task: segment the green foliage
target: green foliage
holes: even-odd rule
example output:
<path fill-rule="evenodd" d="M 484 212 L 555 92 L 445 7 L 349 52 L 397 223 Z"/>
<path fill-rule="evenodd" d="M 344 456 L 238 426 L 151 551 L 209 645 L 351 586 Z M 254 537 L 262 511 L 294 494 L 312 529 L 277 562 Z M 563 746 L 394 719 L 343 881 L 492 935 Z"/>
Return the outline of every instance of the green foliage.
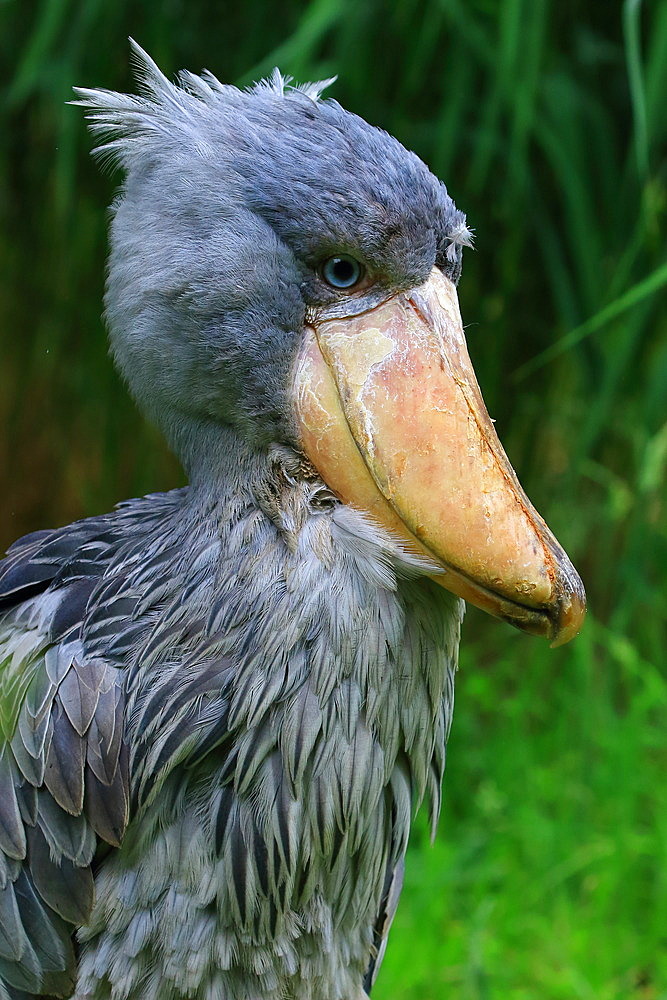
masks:
<path fill-rule="evenodd" d="M 1 539 L 108 507 L 122 497 L 177 484 L 180 474 L 153 431 L 141 423 L 107 361 L 99 316 L 103 277 L 105 206 L 114 189 L 85 156 L 90 144 L 77 110 L 65 106 L 73 84 L 130 87 L 126 34 L 135 36 L 169 72 L 206 65 L 226 80 L 246 83 L 278 65 L 301 80 L 340 74 L 333 95 L 416 150 L 446 182 L 477 233 L 477 251 L 467 254 L 460 291 L 472 355 L 489 407 L 525 486 L 581 569 L 590 596 L 591 620 L 575 644 L 553 651 L 473 612 L 466 623 L 442 828 L 433 850 L 419 828 L 410 851 L 406 890 L 375 996 L 409 998 L 651 1000 L 667 997 L 667 846 L 665 629 L 667 546 L 665 491 L 667 456 L 666 170 L 667 3 L 579 4 L 540 0 L 314 0 L 243 4 L 133 0 L 4 0 L 0 5 L 0 64 L 10 70 L 3 93 L 0 138 L 0 390 L 0 467 L 6 470 L 0 501 Z"/>
<path fill-rule="evenodd" d="M 408 905 L 400 908 L 377 995 L 382 999 L 399 995 L 407 1000 L 440 1000 L 449 996 L 471 1000 L 548 998 L 552 1000 L 615 1000 L 667 997 L 667 897 L 666 854 L 667 816 L 663 789 L 667 682 L 652 663 L 642 660 L 629 641 L 593 621 L 573 646 L 546 654 L 517 637 L 491 652 L 489 643 L 464 646 L 441 830 L 433 851 L 424 832 L 414 838 L 406 879 Z"/>

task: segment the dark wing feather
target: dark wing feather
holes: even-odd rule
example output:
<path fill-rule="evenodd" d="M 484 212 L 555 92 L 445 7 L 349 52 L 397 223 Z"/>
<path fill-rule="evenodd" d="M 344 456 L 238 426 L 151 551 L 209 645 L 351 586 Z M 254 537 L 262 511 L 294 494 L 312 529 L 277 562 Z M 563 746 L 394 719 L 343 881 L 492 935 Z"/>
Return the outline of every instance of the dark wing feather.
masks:
<path fill-rule="evenodd" d="M 368 967 L 364 981 L 364 988 L 369 995 L 378 974 L 385 952 L 389 933 L 397 908 L 403 884 L 404 870 L 404 859 L 412 809 L 413 793 L 409 767 L 407 761 L 399 759 L 391 778 L 391 793 L 387 795 L 386 805 L 391 820 L 389 824 L 390 840 L 382 898 L 374 928 L 373 943 Z"/>
<path fill-rule="evenodd" d="M 117 847 L 128 820 L 128 756 L 122 740 L 124 699 L 122 669 L 103 657 L 86 654 L 78 634 L 90 594 L 99 584 L 118 540 L 113 515 L 81 522 L 57 531 L 36 532 L 16 542 L 0 565 L 0 996 L 18 1000 L 36 995 L 69 996 L 75 983 L 75 958 L 71 937 L 76 926 L 87 921 L 93 902 L 93 878 L 91 866 L 99 838 Z"/>
<path fill-rule="evenodd" d="M 389 931 L 395 915 L 403 884 L 404 870 L 404 860 L 403 859 L 392 865 L 387 870 L 381 906 L 374 930 L 374 939 L 372 953 L 368 969 L 363 983 L 365 991 L 369 995 L 377 977 L 386 949 Z"/>

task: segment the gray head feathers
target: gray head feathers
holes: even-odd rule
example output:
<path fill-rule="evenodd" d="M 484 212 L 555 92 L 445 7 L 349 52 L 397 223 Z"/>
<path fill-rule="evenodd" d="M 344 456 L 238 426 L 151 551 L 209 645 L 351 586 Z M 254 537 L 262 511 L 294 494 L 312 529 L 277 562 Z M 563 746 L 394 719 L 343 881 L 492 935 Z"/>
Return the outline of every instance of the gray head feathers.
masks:
<path fill-rule="evenodd" d="M 100 140 L 94 152 L 128 170 L 156 156 L 163 161 L 173 154 L 182 166 L 184 156 L 220 163 L 247 182 L 240 185 L 267 215 L 295 209 L 300 220 L 309 207 L 308 200 L 329 191 L 334 197 L 321 206 L 330 216 L 354 209 L 357 225 L 363 212 L 382 229 L 379 242 L 393 238 L 397 223 L 412 217 L 425 229 L 417 243 L 424 243 L 428 232 L 435 251 L 451 261 L 453 248 L 472 244 L 463 214 L 456 210 L 444 187 L 415 155 L 407 151 L 393 138 L 340 107 L 334 100 L 320 101 L 323 92 L 336 78 L 296 85 L 276 68 L 271 76 L 244 91 L 222 83 L 206 69 L 200 76 L 183 69 L 178 75 L 178 84 L 171 83 L 143 48 L 132 42 L 139 96 L 124 94 L 102 89 L 75 88 L 80 100 L 72 102 L 86 108 L 91 131 Z M 275 180 L 294 195 L 276 205 Z M 380 219 L 371 219 L 378 209 L 384 209 Z"/>
<path fill-rule="evenodd" d="M 175 131 L 192 143 L 194 149 L 202 156 L 213 155 L 213 149 L 206 142 L 202 129 L 208 108 L 213 108 L 226 101 L 233 103 L 241 93 L 235 86 L 222 84 L 210 71 L 204 70 L 199 76 L 185 69 L 178 73 L 178 84 L 172 84 L 146 51 L 131 38 L 132 55 L 140 96 L 119 93 L 104 89 L 75 87 L 79 100 L 70 103 L 89 109 L 87 116 L 91 132 L 102 140 L 93 152 L 128 169 L 134 156 L 156 139 L 171 140 Z M 258 95 L 264 94 L 286 98 L 299 94 L 316 104 L 326 88 L 335 82 L 336 76 L 323 81 L 295 85 L 292 78 L 275 68 L 271 76 L 247 89 L 246 93 Z"/>
<path fill-rule="evenodd" d="M 276 66 L 270 77 L 265 80 L 260 81 L 250 88 L 250 92 L 258 92 L 265 88 L 281 96 L 287 96 L 291 93 L 301 93 L 315 102 L 319 101 L 324 90 L 336 82 L 337 76 L 328 78 L 322 81 L 299 84 L 295 84 L 291 76 L 282 74 Z"/>
<path fill-rule="evenodd" d="M 205 70 L 200 76 L 183 70 L 172 84 L 148 55 L 133 42 L 139 95 L 127 95 L 104 90 L 76 90 L 98 143 L 96 153 L 125 169 L 125 183 L 114 207 L 106 304 L 112 354 L 140 406 L 162 429 L 192 474 L 203 424 L 230 424 L 256 447 L 276 443 L 295 446 L 287 388 L 308 309 L 331 304 L 335 297 L 318 276 L 323 261 L 339 252 L 350 254 L 363 264 L 379 296 L 420 285 L 437 265 L 456 281 L 460 272 L 462 246 L 471 244 L 471 234 L 446 189 L 421 160 L 392 137 L 320 95 L 332 80 L 296 86 L 279 72 L 245 91 L 222 83 Z"/>

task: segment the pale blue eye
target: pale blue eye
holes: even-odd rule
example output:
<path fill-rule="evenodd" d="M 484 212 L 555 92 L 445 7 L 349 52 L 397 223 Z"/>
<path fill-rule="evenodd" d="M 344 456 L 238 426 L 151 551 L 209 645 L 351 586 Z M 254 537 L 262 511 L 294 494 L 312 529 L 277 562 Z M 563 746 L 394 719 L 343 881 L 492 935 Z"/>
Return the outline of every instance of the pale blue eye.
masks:
<path fill-rule="evenodd" d="M 338 289 L 349 289 L 358 284 L 363 275 L 363 269 L 361 264 L 351 256 L 344 254 L 328 258 L 321 267 L 322 278 L 331 286 Z"/>

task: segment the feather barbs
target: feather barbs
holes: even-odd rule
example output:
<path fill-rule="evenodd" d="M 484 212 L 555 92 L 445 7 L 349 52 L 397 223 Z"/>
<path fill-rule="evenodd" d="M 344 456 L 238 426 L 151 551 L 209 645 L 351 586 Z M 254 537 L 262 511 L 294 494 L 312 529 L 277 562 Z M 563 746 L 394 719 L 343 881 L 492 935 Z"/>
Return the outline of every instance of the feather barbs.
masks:
<path fill-rule="evenodd" d="M 206 159 L 214 153 L 208 128 L 211 113 L 246 102 L 250 97 L 263 95 L 288 99 L 301 98 L 317 104 L 324 90 L 334 82 L 336 77 L 317 82 L 294 84 L 292 77 L 283 74 L 276 67 L 269 77 L 254 84 L 245 90 L 221 82 L 207 69 L 199 75 L 186 70 L 177 73 L 177 83 L 172 83 L 143 48 L 131 38 L 132 62 L 139 91 L 138 95 L 120 93 L 102 88 L 74 87 L 77 99 L 68 103 L 85 108 L 90 130 L 100 142 L 93 151 L 94 155 L 128 169 L 136 156 L 161 148 L 155 146 L 156 139 L 168 146 L 175 139 L 186 140 L 196 154 Z"/>

